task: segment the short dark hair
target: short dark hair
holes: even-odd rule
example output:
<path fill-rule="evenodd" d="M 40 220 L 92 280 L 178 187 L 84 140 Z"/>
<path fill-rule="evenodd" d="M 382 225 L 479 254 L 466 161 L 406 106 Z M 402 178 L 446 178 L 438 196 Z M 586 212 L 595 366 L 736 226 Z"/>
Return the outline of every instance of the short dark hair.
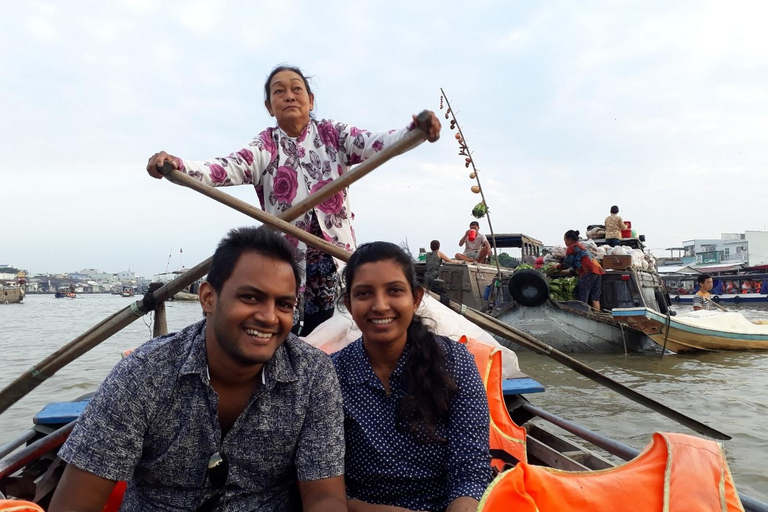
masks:
<path fill-rule="evenodd" d="M 477 226 L 478 230 L 479 228 L 479 222 L 477 221 L 471 221 L 469 225 L 471 229 L 472 227 L 473 226 Z"/>
<path fill-rule="evenodd" d="M 265 101 L 271 101 L 271 94 L 270 87 L 271 81 L 277 73 L 284 71 L 290 71 L 299 75 L 304 83 L 308 95 L 312 96 L 313 94 L 307 78 L 303 73 L 301 69 L 295 66 L 282 64 L 277 66 L 271 71 L 266 80 L 264 85 L 265 97 Z"/>
<path fill-rule="evenodd" d="M 214 289 L 218 295 L 221 291 L 224 284 L 230 277 L 238 261 L 243 253 L 250 252 L 290 264 L 294 274 L 297 292 L 300 282 L 301 271 L 294 249 L 285 238 L 270 228 L 262 226 L 260 227 L 243 227 L 232 229 L 219 243 L 213 256 L 211 265 L 206 280 Z"/>
<path fill-rule="evenodd" d="M 616 214 L 619 213 L 619 207 L 615 205 L 613 205 L 610 210 L 611 215 L 612 214 Z"/>
<path fill-rule="evenodd" d="M 440 246 L 440 242 L 437 240 L 432 240 L 430 244 L 430 249 L 433 251 L 439 250 Z"/>
<path fill-rule="evenodd" d="M 702 274 L 697 277 L 697 283 L 699 284 L 703 284 L 706 280 L 711 278 L 712 276 L 708 274 Z"/>
<path fill-rule="evenodd" d="M 568 240 L 574 241 L 578 241 L 579 239 L 580 232 L 577 230 L 569 230 L 564 234 L 564 238 Z"/>

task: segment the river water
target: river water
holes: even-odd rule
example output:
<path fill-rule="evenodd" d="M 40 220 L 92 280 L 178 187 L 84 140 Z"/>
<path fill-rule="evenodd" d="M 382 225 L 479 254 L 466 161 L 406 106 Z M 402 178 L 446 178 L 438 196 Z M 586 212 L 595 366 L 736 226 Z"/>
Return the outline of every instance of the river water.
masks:
<path fill-rule="evenodd" d="M 692 355 L 659 356 L 637 355 L 598 355 L 576 354 L 576 358 L 598 371 L 683 413 L 732 436 L 725 444 L 727 457 L 739 491 L 768 503 L 768 375 L 768 353 L 747 352 L 733 353 L 724 352 Z M 529 352 L 519 352 L 521 369 L 547 387 L 547 392 L 527 396 L 532 403 L 579 424 L 639 449 L 646 445 L 654 431 L 691 432 L 685 428 L 583 377 L 549 358 Z M 0 305 L 0 349 L 4 355 L 0 375 L 0 387 L 5 387 L 23 372 L 97 323 L 136 300 L 114 295 L 82 295 L 75 299 L 56 299 L 51 295 L 28 295 L 22 304 Z M 125 349 L 134 348 L 151 337 L 149 318 L 145 316 L 67 366 L 0 416 L 0 444 L 5 443 L 30 427 L 32 416 L 49 402 L 70 400 L 97 387 Z M 178 330 L 202 318 L 198 303 L 167 302 L 168 330 Z M 740 308 L 747 318 L 768 318 L 768 309 Z"/>

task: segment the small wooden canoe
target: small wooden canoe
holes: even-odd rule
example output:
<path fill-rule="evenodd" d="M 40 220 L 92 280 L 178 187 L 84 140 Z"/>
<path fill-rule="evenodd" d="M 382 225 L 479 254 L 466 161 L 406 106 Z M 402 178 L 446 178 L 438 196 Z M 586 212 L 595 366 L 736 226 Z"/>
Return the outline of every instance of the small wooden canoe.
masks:
<path fill-rule="evenodd" d="M 656 343 L 674 352 L 738 350 L 768 350 L 768 325 L 759 325 L 751 323 L 739 313 L 729 312 L 700 311 L 701 315 L 689 314 L 685 315 L 669 316 L 648 308 L 632 308 L 614 309 L 611 314 L 618 320 L 642 331 Z"/>

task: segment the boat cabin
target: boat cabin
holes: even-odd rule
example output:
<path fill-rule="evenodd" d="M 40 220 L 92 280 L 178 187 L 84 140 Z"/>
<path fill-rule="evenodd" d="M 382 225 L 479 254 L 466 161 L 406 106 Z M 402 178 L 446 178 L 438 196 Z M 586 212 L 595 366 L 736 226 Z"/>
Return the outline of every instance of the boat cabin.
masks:
<path fill-rule="evenodd" d="M 433 285 L 433 291 L 446 297 L 452 301 L 466 305 L 480 311 L 487 310 L 496 305 L 512 301 L 506 285 L 515 269 L 487 264 L 461 262 L 463 263 L 444 263 L 441 267 L 440 274 Z M 520 233 L 485 235 L 491 243 L 499 249 L 510 248 L 519 248 L 521 253 L 521 261 L 540 256 L 543 246 L 540 241 Z M 419 282 L 424 282 L 425 262 L 416 262 L 415 267 Z M 497 279 L 500 272 L 501 280 Z"/>

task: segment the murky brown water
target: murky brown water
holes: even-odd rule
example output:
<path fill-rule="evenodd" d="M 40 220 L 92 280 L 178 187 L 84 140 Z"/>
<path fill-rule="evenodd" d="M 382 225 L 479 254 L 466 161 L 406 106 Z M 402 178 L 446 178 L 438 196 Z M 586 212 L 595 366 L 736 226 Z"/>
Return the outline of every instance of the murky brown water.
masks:
<path fill-rule="evenodd" d="M 741 352 L 659 357 L 632 355 L 628 356 L 576 355 L 577 359 L 644 394 L 733 436 L 725 445 L 730 465 L 740 492 L 768 502 L 768 429 L 764 426 L 768 415 L 768 353 Z M 550 359 L 530 353 L 520 352 L 520 368 L 546 386 L 547 392 L 528 396 L 533 403 L 565 418 L 639 449 L 646 445 L 653 431 L 675 431 L 690 433 L 687 429 L 598 385 Z M 4 355 L 1 365 L 0 386 L 4 387 L 26 370 L 101 320 L 129 304 L 132 299 L 109 295 L 83 295 L 75 299 L 56 299 L 49 295 L 29 295 L 22 304 L 0 306 L 0 349 Z M 31 426 L 31 417 L 48 402 L 70 400 L 83 393 L 94 390 L 119 358 L 122 351 L 137 346 L 151 337 L 151 331 L 144 318 L 139 320 L 62 370 L 0 416 L 0 445 Z M 199 305 L 195 303 L 168 303 L 169 330 L 177 330 L 201 318 Z M 746 316 L 768 318 L 768 309 L 742 308 Z"/>

